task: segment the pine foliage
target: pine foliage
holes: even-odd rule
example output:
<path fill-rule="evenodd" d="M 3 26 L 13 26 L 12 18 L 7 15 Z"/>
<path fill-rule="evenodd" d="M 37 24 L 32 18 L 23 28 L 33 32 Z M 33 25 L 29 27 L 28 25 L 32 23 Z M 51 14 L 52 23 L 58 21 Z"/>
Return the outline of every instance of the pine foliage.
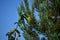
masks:
<path fill-rule="evenodd" d="M 28 0 L 24 0 L 20 3 L 20 7 L 17 8 L 18 12 L 19 18 L 18 22 L 14 23 L 17 24 L 24 33 L 23 34 L 23 35 L 25 39 L 26 40 L 40 40 L 40 38 L 38 34 L 42 33 L 42 34 L 48 38 L 48 40 L 60 40 L 60 30 L 59 32 L 60 28 L 60 0 L 32 0 L 31 4 L 32 3 L 32 5 L 29 5 L 29 4 Z M 36 15 L 35 10 L 37 12 L 39 13 L 37 13 L 39 17 L 39 21 L 37 21 L 38 17 L 37 19 L 35 15 L 34 17 L 34 12 Z M 28 23 L 25 23 L 25 19 L 27 22 Z M 28 6 L 31 6 L 31 10 L 30 7 Z M 34 29 L 34 30 L 33 31 L 33 29 Z M 13 32 L 14 32 L 14 31 L 13 30 Z M 36 31 L 37 31 L 37 32 L 36 33 Z M 43 38 L 43 40 L 44 40 L 44 39 Z"/>

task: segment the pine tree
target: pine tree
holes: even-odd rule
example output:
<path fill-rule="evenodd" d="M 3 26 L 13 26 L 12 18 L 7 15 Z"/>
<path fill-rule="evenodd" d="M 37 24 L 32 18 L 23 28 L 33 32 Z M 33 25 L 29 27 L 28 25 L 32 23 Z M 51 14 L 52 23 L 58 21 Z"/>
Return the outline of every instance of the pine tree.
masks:
<path fill-rule="evenodd" d="M 49 39 L 47 40 L 60 40 L 60 30 L 59 32 L 60 28 L 60 8 L 59 10 L 60 6 L 60 0 L 32 0 L 31 4 L 32 3 L 32 5 L 29 5 L 29 4 L 28 0 L 24 0 L 24 1 L 20 3 L 20 7 L 17 8 L 18 12 L 19 18 L 18 22 L 16 22 L 14 23 L 18 25 L 19 28 L 20 26 L 20 29 L 24 32 L 23 35 L 25 39 L 26 40 L 40 40 L 39 35 L 41 33 Z M 11 32 L 13 33 L 10 32 L 10 34 L 8 36 L 10 35 L 11 37 L 11 33 L 12 35 L 15 31 L 19 34 L 21 33 L 17 30 L 19 29 L 14 29 L 16 30 Z M 37 19 L 34 15 L 34 12 L 36 15 L 35 10 L 37 13 L 39 17 L 39 22 L 38 20 L 37 22 L 38 17 Z M 25 21 L 26 19 L 27 23 L 26 25 Z M 46 40 L 44 38 L 41 40 Z M 30 7 L 28 6 L 31 6 L 31 10 Z M 19 37 L 21 36 L 19 35 L 18 35 Z"/>

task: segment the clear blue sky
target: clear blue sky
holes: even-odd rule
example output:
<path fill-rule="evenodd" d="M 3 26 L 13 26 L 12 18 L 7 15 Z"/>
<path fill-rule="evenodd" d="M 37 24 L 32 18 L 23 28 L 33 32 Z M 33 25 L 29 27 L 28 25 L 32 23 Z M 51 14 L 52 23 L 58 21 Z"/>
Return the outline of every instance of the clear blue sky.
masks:
<path fill-rule="evenodd" d="M 15 23 L 14 22 L 18 21 L 18 16 L 17 7 L 18 7 L 20 2 L 22 1 L 20 0 L 0 0 L 0 40 L 7 40 L 6 34 L 9 30 L 10 31 L 11 28 L 15 28 L 17 26 L 13 24 Z M 21 40 L 25 40 L 24 39 L 21 35 Z M 31 3 L 31 0 L 30 1 Z"/>
<path fill-rule="evenodd" d="M 19 5 L 20 1 L 18 0 L 0 0 L 0 40 L 7 40 L 6 33 L 12 28 L 17 27 L 14 25 L 14 21 L 15 23 L 18 19 L 18 15 L 17 8 Z M 23 40 L 23 39 L 24 38 L 20 39 Z"/>

